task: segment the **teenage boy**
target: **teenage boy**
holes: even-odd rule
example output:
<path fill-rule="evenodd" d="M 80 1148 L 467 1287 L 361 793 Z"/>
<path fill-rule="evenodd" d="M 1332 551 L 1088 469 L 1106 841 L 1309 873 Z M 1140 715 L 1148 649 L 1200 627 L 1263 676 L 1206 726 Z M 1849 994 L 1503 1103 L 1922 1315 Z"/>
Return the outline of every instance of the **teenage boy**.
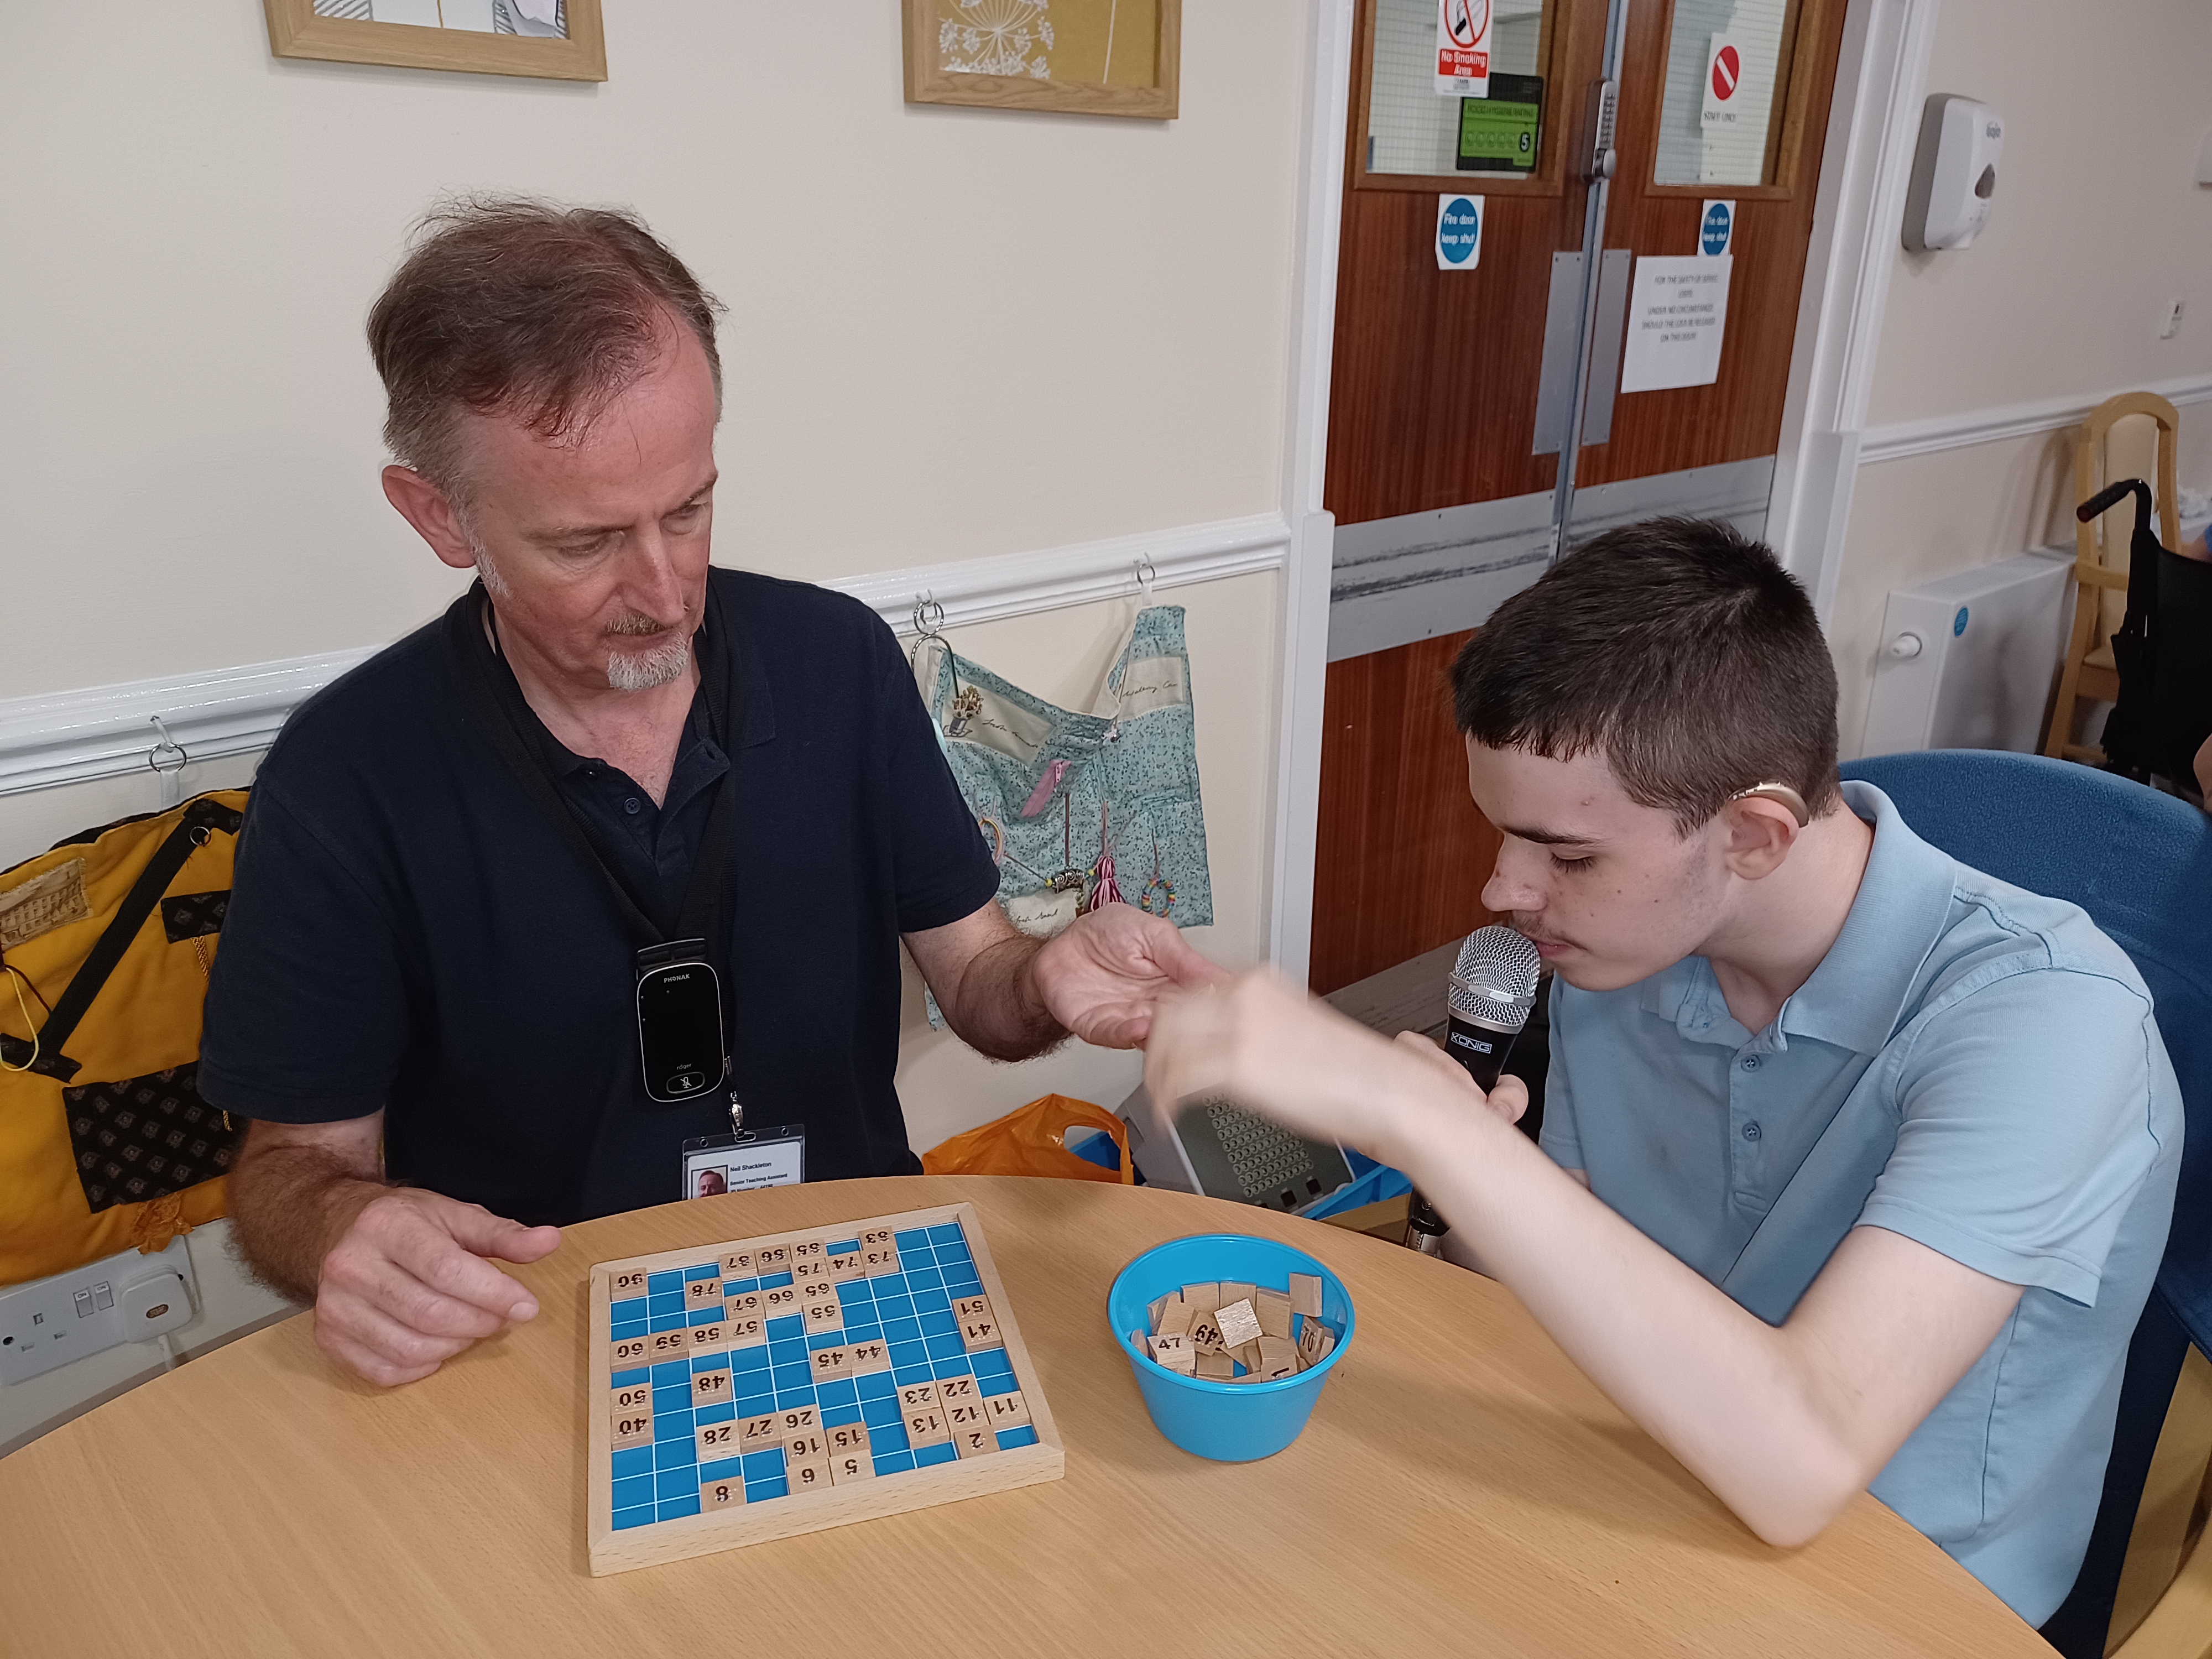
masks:
<path fill-rule="evenodd" d="M 1770 1544 L 1802 1543 L 1868 1488 L 1947 1550 L 2033 1625 L 2048 1619 L 2072 1585 L 2095 1513 L 2129 1340 L 2157 1267 L 2171 1214 L 2183 1129 L 2178 1089 L 2140 975 L 2079 908 L 1999 883 L 1918 840 L 1879 789 L 1838 781 L 1835 674 L 1808 599 L 1766 550 L 1722 525 L 1672 520 L 1604 535 L 1503 606 L 1459 655 L 1451 678 L 1474 799 L 1504 838 L 1483 901 L 1531 939 L 1553 966 L 1552 1064 L 1540 1152 L 1510 1127 L 1526 1097 L 1510 1077 L 1482 1100 L 1461 1068 L 1418 1037 L 1393 1045 L 1261 974 L 1183 999 L 1160 1014 L 1147 1045 L 1147 1084 L 1157 1100 L 1225 1093 L 1308 1134 L 1338 1138 L 1403 1170 L 1452 1225 L 1459 1252 L 1509 1285 L 1590 1377 Z"/>

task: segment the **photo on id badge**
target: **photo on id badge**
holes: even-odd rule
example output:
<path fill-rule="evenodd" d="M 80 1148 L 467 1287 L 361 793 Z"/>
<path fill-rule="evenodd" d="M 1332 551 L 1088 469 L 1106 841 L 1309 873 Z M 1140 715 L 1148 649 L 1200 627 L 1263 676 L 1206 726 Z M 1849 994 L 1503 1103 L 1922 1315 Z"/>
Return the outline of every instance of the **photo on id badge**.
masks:
<path fill-rule="evenodd" d="M 805 1127 L 799 1124 L 686 1139 L 681 1146 L 681 1198 L 705 1198 L 775 1186 L 804 1182 Z"/>

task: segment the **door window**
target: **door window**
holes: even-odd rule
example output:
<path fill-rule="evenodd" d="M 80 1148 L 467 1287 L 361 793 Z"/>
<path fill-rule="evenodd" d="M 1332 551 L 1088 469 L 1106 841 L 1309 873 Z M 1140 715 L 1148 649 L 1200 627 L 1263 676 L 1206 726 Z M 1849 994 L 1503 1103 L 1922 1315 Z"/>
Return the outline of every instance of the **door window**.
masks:
<path fill-rule="evenodd" d="M 1653 183 L 1659 185 L 1764 185 L 1774 182 L 1780 125 L 1775 114 L 1785 106 L 1789 69 L 1794 52 L 1798 7 L 1795 0 L 1674 0 Z"/>
<path fill-rule="evenodd" d="M 1541 151 L 1545 82 L 1541 79 L 1547 0 L 1466 0 L 1477 18 L 1486 3 L 1491 10 L 1490 85 L 1486 100 L 1440 95 L 1437 90 L 1440 0 L 1376 0 L 1369 101 L 1367 173 L 1431 177 L 1458 173 L 1525 174 L 1535 170 Z"/>

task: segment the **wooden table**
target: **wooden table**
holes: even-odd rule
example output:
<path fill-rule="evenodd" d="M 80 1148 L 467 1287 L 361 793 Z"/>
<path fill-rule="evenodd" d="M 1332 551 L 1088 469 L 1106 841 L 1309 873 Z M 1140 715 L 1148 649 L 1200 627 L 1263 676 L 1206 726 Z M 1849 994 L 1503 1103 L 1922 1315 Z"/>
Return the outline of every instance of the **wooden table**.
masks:
<path fill-rule="evenodd" d="M 573 1227 L 556 1255 L 517 1273 L 542 1299 L 541 1316 L 406 1388 L 382 1392 L 341 1374 L 318 1352 L 303 1316 L 191 1363 L 0 1461 L 0 1650 L 13 1655 L 1207 1655 L 1566 1656 L 1827 1654 L 2049 1658 L 2039 1638 L 1967 1574 L 1872 1498 L 1861 1498 L 1814 1544 L 1793 1553 L 1766 1548 L 1583 1379 L 1509 1293 L 1486 1279 L 1364 1236 L 1206 1199 L 1103 1184 L 1025 1179 L 917 1178 L 804 1186 L 670 1206 Z M 1065 1480 L 595 1581 L 584 1556 L 586 1276 L 593 1261 L 963 1199 L 975 1204 L 1067 1447 Z M 1194 1231 L 1278 1235 L 1329 1262 L 1352 1293 L 1359 1327 L 1301 1440 L 1271 1461 L 1223 1466 L 1183 1455 L 1153 1431 L 1103 1314 L 1112 1275 L 1144 1247 Z"/>

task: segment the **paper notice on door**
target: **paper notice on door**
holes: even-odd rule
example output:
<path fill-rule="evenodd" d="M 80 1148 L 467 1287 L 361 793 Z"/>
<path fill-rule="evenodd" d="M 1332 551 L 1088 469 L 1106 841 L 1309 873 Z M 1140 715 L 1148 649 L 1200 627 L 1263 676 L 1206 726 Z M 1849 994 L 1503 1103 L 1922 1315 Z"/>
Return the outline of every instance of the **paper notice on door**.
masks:
<path fill-rule="evenodd" d="M 1622 393 L 1709 385 L 1717 381 L 1723 342 L 1732 255 L 1640 258 L 1637 261 L 1631 293 L 1620 387 Z"/>

